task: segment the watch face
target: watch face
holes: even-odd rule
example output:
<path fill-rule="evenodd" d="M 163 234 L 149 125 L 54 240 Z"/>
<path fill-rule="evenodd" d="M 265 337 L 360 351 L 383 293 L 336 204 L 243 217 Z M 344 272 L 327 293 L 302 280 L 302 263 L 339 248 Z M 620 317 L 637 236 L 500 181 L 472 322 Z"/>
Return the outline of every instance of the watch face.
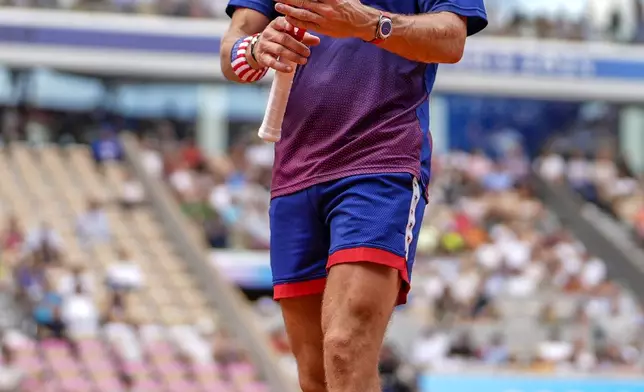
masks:
<path fill-rule="evenodd" d="M 391 20 L 385 19 L 383 19 L 380 28 L 380 32 L 381 36 L 386 38 L 387 37 L 392 33 L 392 24 Z"/>

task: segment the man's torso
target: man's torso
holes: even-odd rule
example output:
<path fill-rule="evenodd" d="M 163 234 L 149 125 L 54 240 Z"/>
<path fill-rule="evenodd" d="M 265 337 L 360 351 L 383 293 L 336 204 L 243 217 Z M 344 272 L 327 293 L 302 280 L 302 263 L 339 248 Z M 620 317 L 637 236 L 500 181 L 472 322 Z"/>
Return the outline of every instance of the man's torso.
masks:
<path fill-rule="evenodd" d="M 418 177 L 425 189 L 429 181 L 431 154 L 431 137 L 429 131 L 429 96 L 436 77 L 437 65 L 411 61 L 359 39 L 335 39 L 321 35 L 321 45 L 312 48 L 308 63 L 297 70 L 282 129 L 282 140 L 276 144 L 272 186 L 272 197 L 290 194 L 320 183 L 359 174 L 407 172 Z M 475 34 L 487 25 L 483 0 L 360 0 L 363 4 L 377 8 L 387 13 L 410 15 L 443 11 L 455 13 L 468 18 L 468 34 Z M 273 0 L 229 0 L 227 12 L 230 16 L 239 6 L 254 9 L 271 18 L 277 18 Z"/>
<path fill-rule="evenodd" d="M 352 175 L 385 172 L 406 172 L 421 177 L 421 159 L 429 160 L 429 138 L 427 126 L 428 96 L 436 66 L 411 61 L 358 39 L 337 39 L 321 36 L 321 45 L 312 48 L 308 64 L 298 68 L 284 121 L 282 139 L 276 146 L 272 191 L 273 197 L 295 192 L 315 184 Z M 416 1 L 370 0 L 362 3 L 393 13 L 408 14 L 418 13 Z M 425 80 L 428 68 L 431 80 Z M 425 144 L 425 157 L 420 156 Z"/>

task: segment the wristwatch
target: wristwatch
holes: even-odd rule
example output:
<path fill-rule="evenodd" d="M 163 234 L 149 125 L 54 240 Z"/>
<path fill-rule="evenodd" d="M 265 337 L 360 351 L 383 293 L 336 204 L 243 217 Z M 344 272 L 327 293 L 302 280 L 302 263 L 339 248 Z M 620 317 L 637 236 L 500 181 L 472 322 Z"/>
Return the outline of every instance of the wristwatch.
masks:
<path fill-rule="evenodd" d="M 381 12 L 376 29 L 375 35 L 375 39 L 369 42 L 375 44 L 379 44 L 383 42 L 390 37 L 393 31 L 393 23 L 391 17 L 387 14 Z"/>
<path fill-rule="evenodd" d="M 255 53 L 255 48 L 260 38 L 260 34 L 257 34 L 253 35 L 250 43 L 249 48 L 252 59 L 256 62 L 257 62 L 257 59 Z"/>

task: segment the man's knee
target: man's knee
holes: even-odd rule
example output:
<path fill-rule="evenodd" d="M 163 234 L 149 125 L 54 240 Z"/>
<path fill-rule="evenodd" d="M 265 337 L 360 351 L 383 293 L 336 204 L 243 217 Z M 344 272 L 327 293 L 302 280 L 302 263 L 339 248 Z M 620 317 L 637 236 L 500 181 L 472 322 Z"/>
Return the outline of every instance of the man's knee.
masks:
<path fill-rule="evenodd" d="M 378 311 L 377 305 L 372 303 L 371 299 L 363 297 L 364 298 L 352 298 L 352 300 L 344 303 L 344 310 L 338 314 L 331 316 L 329 320 L 325 323 L 324 338 L 324 350 L 327 361 L 327 365 L 331 365 L 338 371 L 342 371 L 347 369 L 370 348 L 369 346 L 378 347 L 378 344 L 374 344 L 373 340 L 378 338 L 373 332 L 371 327 L 376 318 Z"/>
<path fill-rule="evenodd" d="M 351 368 L 352 363 L 355 363 L 355 349 L 353 346 L 358 342 L 355 342 L 351 339 L 350 334 L 339 331 L 329 331 L 329 333 L 325 336 L 324 349 L 328 370 L 332 370 L 335 375 L 339 376 L 348 374 Z"/>

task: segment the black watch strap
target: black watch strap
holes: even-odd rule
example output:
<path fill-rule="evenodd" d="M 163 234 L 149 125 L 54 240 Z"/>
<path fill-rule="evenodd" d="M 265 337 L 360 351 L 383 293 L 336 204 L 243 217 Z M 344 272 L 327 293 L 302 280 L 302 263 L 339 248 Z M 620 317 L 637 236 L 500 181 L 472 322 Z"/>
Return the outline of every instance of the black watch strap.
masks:
<path fill-rule="evenodd" d="M 257 35 L 254 35 L 250 43 L 250 52 L 252 59 L 256 62 L 258 62 L 255 53 L 255 48 L 260 39 L 261 36 L 259 34 L 255 34 Z"/>

